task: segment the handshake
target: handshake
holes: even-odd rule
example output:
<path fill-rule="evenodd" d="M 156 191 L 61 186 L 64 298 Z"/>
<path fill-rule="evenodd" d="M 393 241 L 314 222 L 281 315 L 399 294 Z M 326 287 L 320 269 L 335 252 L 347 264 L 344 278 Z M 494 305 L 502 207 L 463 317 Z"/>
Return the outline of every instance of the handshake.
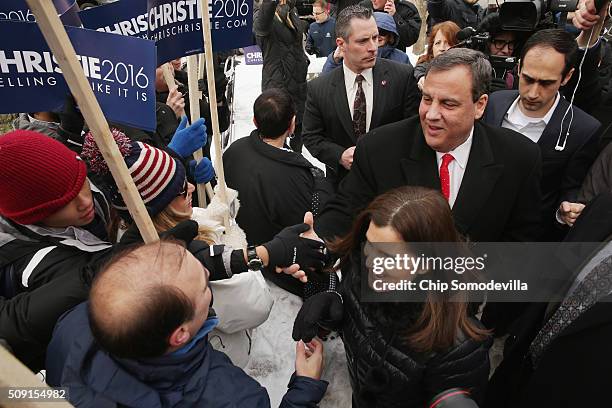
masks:
<path fill-rule="evenodd" d="M 269 258 L 269 265 L 274 266 L 277 273 L 283 273 L 291 275 L 302 282 L 306 283 L 308 274 L 313 274 L 322 271 L 325 266 L 330 260 L 325 243 L 318 236 L 314 230 L 313 226 L 314 222 L 312 212 L 305 213 L 303 223 L 288 227 L 280 232 L 270 241 L 262 245 L 267 250 Z"/>

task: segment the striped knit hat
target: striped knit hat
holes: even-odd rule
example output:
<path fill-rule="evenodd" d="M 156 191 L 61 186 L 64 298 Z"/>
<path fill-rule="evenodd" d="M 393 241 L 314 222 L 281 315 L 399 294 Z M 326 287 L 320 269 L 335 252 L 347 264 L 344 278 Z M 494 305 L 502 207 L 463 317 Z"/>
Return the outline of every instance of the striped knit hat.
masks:
<path fill-rule="evenodd" d="M 127 136 L 117 129 L 112 129 L 111 131 L 144 203 L 150 215 L 154 216 L 162 211 L 183 189 L 186 178 L 186 173 L 183 164 L 165 151 L 140 142 L 131 141 Z M 101 177 L 104 183 L 104 187 L 110 198 L 113 205 L 120 213 L 123 219 L 130 219 L 127 207 L 114 181 L 106 163 L 92 136 L 89 132 L 85 137 L 82 153 L 82 156 L 88 160 L 92 172 Z"/>

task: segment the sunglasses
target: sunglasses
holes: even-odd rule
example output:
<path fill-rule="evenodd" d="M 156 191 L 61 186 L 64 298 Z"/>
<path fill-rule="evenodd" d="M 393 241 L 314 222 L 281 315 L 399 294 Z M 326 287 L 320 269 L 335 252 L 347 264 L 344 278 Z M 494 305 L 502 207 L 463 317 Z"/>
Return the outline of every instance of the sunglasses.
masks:
<path fill-rule="evenodd" d="M 182 196 L 185 198 L 187 198 L 188 190 L 188 182 L 186 177 L 184 180 L 184 181 L 182 189 L 177 196 Z"/>
<path fill-rule="evenodd" d="M 516 45 L 515 41 L 507 41 L 499 39 L 494 39 L 490 41 L 497 50 L 502 50 L 507 44 L 509 51 L 513 51 Z"/>

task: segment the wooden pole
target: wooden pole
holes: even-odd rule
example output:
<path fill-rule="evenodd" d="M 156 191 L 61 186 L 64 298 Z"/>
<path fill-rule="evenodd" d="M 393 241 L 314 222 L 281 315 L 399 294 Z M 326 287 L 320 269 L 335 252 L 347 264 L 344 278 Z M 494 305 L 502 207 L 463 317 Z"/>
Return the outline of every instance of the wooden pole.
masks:
<path fill-rule="evenodd" d="M 413 54 L 419 56 L 425 52 L 425 47 L 427 40 L 427 19 L 428 15 L 427 6 L 427 0 L 413 0 L 413 4 L 416 6 L 420 16 L 422 22 L 420 30 L 419 37 L 417 41 L 413 47 Z"/>
<path fill-rule="evenodd" d="M 192 55 L 187 57 L 187 67 L 188 81 L 189 95 L 191 123 L 195 122 L 196 120 L 200 118 L 200 94 L 198 90 L 197 55 Z M 199 205 L 206 208 L 206 192 L 203 184 L 197 184 L 197 192 Z M 199 149 L 193 153 L 195 159 L 198 163 L 202 160 L 203 156 L 202 149 Z"/>
<path fill-rule="evenodd" d="M 208 88 L 208 93 L 213 133 L 213 144 L 215 155 L 215 160 L 214 165 L 217 177 L 218 187 L 218 193 L 222 202 L 227 204 L 227 195 L 222 156 L 221 139 L 216 101 L 216 93 L 214 71 L 209 9 L 207 0 L 199 0 L 202 17 L 202 27 L 205 51 L 204 56 L 206 59 L 206 68 Z M 229 230 L 229 214 L 224 214 L 224 224 L 226 231 Z"/>
<path fill-rule="evenodd" d="M 132 217 L 136 223 L 145 243 L 155 242 L 159 239 L 158 235 L 119 150 L 112 136 L 106 120 L 78 61 L 74 49 L 51 1 L 45 0 L 26 0 L 29 7 L 35 15 L 38 25 L 62 71 L 65 79 L 80 108 L 82 113 L 107 164 Z"/>
<path fill-rule="evenodd" d="M 9 400 L 9 390 L 24 390 L 29 388 L 36 389 L 36 392 L 41 392 L 45 389 L 54 390 L 34 374 L 2 346 L 0 346 L 0 406 L 26 408 L 69 408 L 73 406 L 66 401 L 57 400 L 52 402 L 51 399 L 47 400 L 41 398 L 36 401 L 20 401 L 17 399 Z"/>
<path fill-rule="evenodd" d="M 168 87 L 168 91 L 171 91 L 172 89 L 177 88 L 177 86 L 174 78 L 173 69 L 172 65 L 169 62 L 162 65 L 162 70 L 164 78 L 165 81 Z"/>

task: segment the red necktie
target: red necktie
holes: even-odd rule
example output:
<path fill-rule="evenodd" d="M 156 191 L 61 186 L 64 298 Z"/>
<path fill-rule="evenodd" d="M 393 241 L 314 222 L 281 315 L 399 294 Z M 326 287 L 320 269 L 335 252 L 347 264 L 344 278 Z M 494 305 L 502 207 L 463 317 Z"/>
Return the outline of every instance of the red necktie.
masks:
<path fill-rule="evenodd" d="M 452 155 L 447 153 L 442 156 L 442 162 L 440 168 L 440 174 L 441 190 L 443 195 L 448 201 L 450 196 L 450 176 L 448 166 L 454 159 Z"/>

